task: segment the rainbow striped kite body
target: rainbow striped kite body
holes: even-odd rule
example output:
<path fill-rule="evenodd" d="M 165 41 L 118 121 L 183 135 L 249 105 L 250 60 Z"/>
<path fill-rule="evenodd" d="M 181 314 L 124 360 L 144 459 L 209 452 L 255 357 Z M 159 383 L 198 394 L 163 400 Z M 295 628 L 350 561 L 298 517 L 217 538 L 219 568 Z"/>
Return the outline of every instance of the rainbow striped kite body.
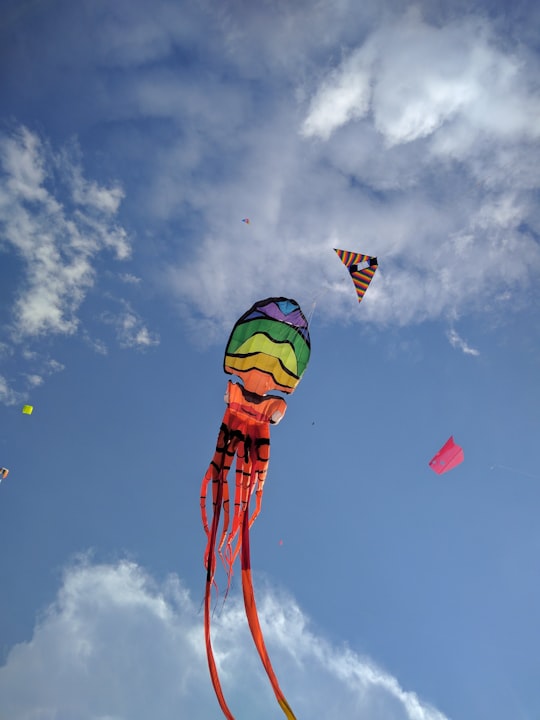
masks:
<path fill-rule="evenodd" d="M 225 351 L 224 368 L 226 373 L 237 375 L 242 380 L 246 390 L 262 396 L 270 390 L 278 390 L 288 394 L 292 393 L 298 384 L 307 366 L 310 355 L 310 341 L 307 321 L 296 301 L 280 297 L 265 299 L 254 304 L 251 309 L 242 316 L 234 326 Z"/>

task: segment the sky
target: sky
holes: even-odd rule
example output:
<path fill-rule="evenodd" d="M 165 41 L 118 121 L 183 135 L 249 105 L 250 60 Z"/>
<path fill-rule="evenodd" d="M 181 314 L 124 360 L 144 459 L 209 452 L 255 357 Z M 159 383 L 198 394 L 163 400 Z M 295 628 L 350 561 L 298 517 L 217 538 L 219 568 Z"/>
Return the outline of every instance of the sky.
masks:
<path fill-rule="evenodd" d="M 208 674 L 203 627 L 205 537 L 199 511 L 200 484 L 213 452 L 224 408 L 223 352 L 233 323 L 256 301 L 271 296 L 296 299 L 310 320 L 312 359 L 280 425 L 272 429 L 272 453 L 260 516 L 252 528 L 251 552 L 255 592 L 267 647 L 283 691 L 298 718 L 325 720 L 535 720 L 540 717 L 539 438 L 540 378 L 540 5 L 529 0 L 321 1 L 161 0 L 1 0 L 0 9 L 0 464 L 11 471 L 0 486 L 0 720 L 204 720 L 222 717 Z M 283 718 L 249 635 L 237 569 L 227 601 L 220 573 L 211 634 L 225 696 L 237 720 Z M 379 257 L 379 268 L 361 304 L 334 247 Z M 427 464 L 451 434 L 464 449 L 464 463 L 442 476 Z"/>

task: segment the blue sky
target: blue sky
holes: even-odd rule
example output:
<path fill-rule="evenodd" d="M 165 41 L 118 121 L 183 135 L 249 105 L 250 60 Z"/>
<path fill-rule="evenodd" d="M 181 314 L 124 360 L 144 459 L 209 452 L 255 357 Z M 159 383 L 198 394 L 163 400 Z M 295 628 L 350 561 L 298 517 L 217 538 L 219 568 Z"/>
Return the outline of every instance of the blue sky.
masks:
<path fill-rule="evenodd" d="M 206 666 L 202 621 L 204 535 L 200 522 L 198 489 L 213 452 L 224 407 L 223 351 L 232 325 L 257 299 L 280 295 L 296 299 L 311 318 L 312 359 L 281 424 L 272 431 L 272 455 L 261 514 L 251 532 L 254 582 L 267 645 L 283 689 L 298 718 L 378 720 L 532 720 L 540 715 L 540 582 L 538 578 L 540 478 L 537 463 L 540 411 L 539 12 L 536 3 L 428 2 L 231 2 L 4 0 L 0 7 L 0 463 L 11 470 L 0 486 L 0 718 L 48 720 L 132 720 L 221 717 Z M 214 643 L 226 697 L 237 718 L 271 719 L 282 715 L 251 643 L 236 575 L 230 597 L 214 612 Z M 334 246 L 379 256 L 379 271 L 360 306 Z M 465 449 L 465 463 L 439 478 L 426 463 L 451 434 Z M 25 401 L 36 406 L 32 416 L 20 413 Z"/>

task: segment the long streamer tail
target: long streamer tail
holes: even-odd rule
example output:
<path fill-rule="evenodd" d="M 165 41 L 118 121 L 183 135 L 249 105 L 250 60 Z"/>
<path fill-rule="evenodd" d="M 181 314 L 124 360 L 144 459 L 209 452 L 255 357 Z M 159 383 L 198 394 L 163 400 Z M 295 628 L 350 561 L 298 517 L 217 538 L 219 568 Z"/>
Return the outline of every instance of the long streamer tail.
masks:
<path fill-rule="evenodd" d="M 226 702 L 222 691 L 211 643 L 210 623 L 211 613 L 211 600 L 213 581 L 213 569 L 215 566 L 215 552 L 219 521 L 223 495 L 223 482 L 222 473 L 220 473 L 216 499 L 213 516 L 208 549 L 206 586 L 205 591 L 205 609 L 204 616 L 206 649 L 209 669 L 211 678 L 215 693 L 222 711 L 228 720 L 235 720 Z"/>
<path fill-rule="evenodd" d="M 249 513 L 247 509 L 243 516 L 242 525 L 241 563 L 242 571 L 242 585 L 245 609 L 251 633 L 258 652 L 271 684 L 278 702 L 288 720 L 297 720 L 280 687 L 269 658 L 259 622 L 252 583 L 249 540 Z"/>

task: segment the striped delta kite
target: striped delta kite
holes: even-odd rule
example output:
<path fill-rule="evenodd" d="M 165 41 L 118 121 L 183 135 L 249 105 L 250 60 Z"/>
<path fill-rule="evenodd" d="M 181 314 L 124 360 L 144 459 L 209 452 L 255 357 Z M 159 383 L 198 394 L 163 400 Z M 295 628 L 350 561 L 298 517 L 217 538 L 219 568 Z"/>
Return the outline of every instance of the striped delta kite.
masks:
<path fill-rule="evenodd" d="M 267 393 L 273 389 L 290 395 L 298 384 L 307 366 L 310 355 L 310 342 L 308 322 L 295 300 L 278 297 L 258 301 L 235 323 L 225 351 L 224 372 L 240 377 L 241 383 L 229 381 L 225 397 L 227 405 L 218 436 L 215 454 L 202 482 L 200 498 L 202 521 L 207 538 L 204 560 L 206 571 L 205 607 L 204 616 L 206 649 L 211 679 L 221 709 L 228 720 L 234 720 L 223 694 L 212 650 L 210 628 L 211 596 L 218 554 L 227 574 L 228 592 L 236 558 L 240 554 L 243 598 L 249 627 L 255 644 L 279 704 L 288 720 L 295 720 L 295 716 L 282 692 L 268 656 L 258 617 L 252 582 L 249 537 L 250 528 L 260 512 L 269 459 L 270 441 L 270 424 L 278 424 L 287 409 L 284 397 Z M 236 455 L 234 498 L 229 486 L 228 474 Z M 250 498 L 255 493 L 255 507 L 250 515 Z M 206 509 L 210 504 L 208 495 L 211 484 L 211 513 Z M 223 510 L 223 522 L 220 530 L 220 517 Z"/>
<path fill-rule="evenodd" d="M 373 278 L 378 266 L 378 258 L 354 252 L 335 248 L 334 249 L 340 259 L 349 271 L 357 293 L 358 298 L 358 302 L 361 302 L 367 289 Z"/>

